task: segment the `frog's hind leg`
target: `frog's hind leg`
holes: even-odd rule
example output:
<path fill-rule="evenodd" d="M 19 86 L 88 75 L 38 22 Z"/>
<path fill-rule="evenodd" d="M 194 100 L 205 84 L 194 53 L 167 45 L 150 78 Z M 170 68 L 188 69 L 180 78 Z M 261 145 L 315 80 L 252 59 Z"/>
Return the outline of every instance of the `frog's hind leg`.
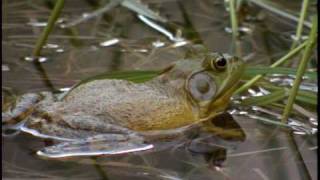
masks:
<path fill-rule="evenodd" d="M 101 134 L 73 141 L 63 142 L 59 144 L 47 147 L 37 152 L 38 155 L 43 157 L 50 158 L 60 158 L 76 156 L 86 156 L 109 155 L 123 154 L 127 153 L 148 150 L 153 148 L 153 144 L 148 144 L 144 142 L 144 138 L 137 134 L 131 133 L 129 134 Z"/>
<path fill-rule="evenodd" d="M 126 153 L 145 150 L 153 148 L 153 145 L 146 143 L 144 138 L 141 134 L 116 124 L 111 123 L 113 118 L 104 114 L 103 121 L 101 117 L 93 116 L 80 113 L 75 114 L 67 115 L 62 116 L 64 120 L 59 122 L 64 124 L 59 129 L 58 133 L 65 132 L 59 135 L 57 133 L 53 136 L 59 137 L 63 136 L 69 139 L 69 141 L 65 141 L 59 144 L 47 147 L 37 153 L 40 156 L 51 158 L 57 158 L 75 156 L 84 156 L 107 155 L 121 154 Z M 55 132 L 48 132 L 55 128 L 50 128 L 41 128 L 48 130 L 46 134 L 51 134 Z M 65 130 L 62 128 L 65 127 Z"/>

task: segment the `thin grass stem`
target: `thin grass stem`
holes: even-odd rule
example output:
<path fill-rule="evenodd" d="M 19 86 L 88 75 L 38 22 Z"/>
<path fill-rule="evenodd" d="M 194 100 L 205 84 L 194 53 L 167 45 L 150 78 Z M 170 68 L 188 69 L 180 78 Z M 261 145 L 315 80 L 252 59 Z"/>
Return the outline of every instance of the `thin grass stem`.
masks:
<path fill-rule="evenodd" d="M 33 51 L 33 56 L 35 57 L 39 57 L 41 53 L 42 48 L 46 42 L 50 33 L 51 32 L 56 21 L 59 16 L 62 9 L 63 9 L 64 3 L 66 1 L 62 0 L 57 0 L 57 1 L 51 14 L 49 18 L 47 26 L 46 26 L 41 35 L 37 41 L 35 47 Z"/>
<path fill-rule="evenodd" d="M 229 4 L 230 14 L 231 22 L 232 32 L 235 39 L 237 38 L 239 33 L 238 32 L 238 24 L 236 15 L 236 11 L 235 0 L 229 0 Z"/>
<path fill-rule="evenodd" d="M 288 118 L 292 109 L 294 101 L 298 92 L 300 84 L 302 80 L 302 77 L 307 68 L 308 62 L 313 54 L 313 51 L 315 47 L 317 35 L 317 25 L 318 27 L 317 21 L 317 17 L 314 17 L 312 21 L 312 26 L 308 41 L 307 40 L 308 43 L 303 54 L 301 61 L 299 65 L 295 80 L 289 96 L 288 101 L 283 113 L 281 121 L 283 122 L 281 123 L 287 123 Z"/>
<path fill-rule="evenodd" d="M 304 0 L 302 4 L 299 20 L 296 32 L 295 38 L 293 43 L 291 47 L 291 49 L 295 48 L 297 45 L 301 40 L 301 38 L 303 30 L 304 23 L 307 13 L 308 6 L 309 2 L 309 0 Z"/>

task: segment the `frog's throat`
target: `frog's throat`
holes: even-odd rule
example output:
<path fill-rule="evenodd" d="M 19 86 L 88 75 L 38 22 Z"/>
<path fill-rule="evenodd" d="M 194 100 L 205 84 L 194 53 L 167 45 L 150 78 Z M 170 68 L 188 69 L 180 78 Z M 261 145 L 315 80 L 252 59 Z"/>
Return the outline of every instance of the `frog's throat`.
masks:
<path fill-rule="evenodd" d="M 231 70 L 233 72 L 229 74 L 225 84 L 222 84 L 222 86 L 217 93 L 216 98 L 215 96 L 213 100 L 207 102 L 203 102 L 203 104 L 199 104 L 199 116 L 202 122 L 203 121 L 209 119 L 210 119 L 223 112 L 224 112 L 229 104 L 230 100 L 231 97 L 237 88 L 237 86 L 242 75 L 244 71 L 245 65 L 244 63 L 237 63 L 237 64 L 233 66 Z"/>
<path fill-rule="evenodd" d="M 229 104 L 231 96 L 232 96 L 235 91 L 237 87 L 238 82 L 237 82 L 234 84 L 221 95 L 215 100 L 211 103 L 209 103 L 202 109 L 199 107 L 200 112 L 199 113 L 201 114 L 199 114 L 201 121 L 204 121 L 212 118 L 225 111 Z M 200 111 L 202 110 L 202 112 Z"/>

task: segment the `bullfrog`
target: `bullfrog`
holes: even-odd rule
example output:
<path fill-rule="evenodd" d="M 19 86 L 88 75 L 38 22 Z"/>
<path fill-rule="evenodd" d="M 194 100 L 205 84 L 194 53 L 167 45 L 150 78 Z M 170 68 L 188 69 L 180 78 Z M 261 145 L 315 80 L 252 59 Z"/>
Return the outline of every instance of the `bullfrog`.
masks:
<path fill-rule="evenodd" d="M 148 81 L 141 83 L 135 83 L 130 81 L 118 79 L 103 79 L 90 81 L 76 86 L 61 98 L 51 92 L 29 93 L 21 96 L 14 105 L 2 114 L 2 121 L 8 127 L 15 128 L 38 137 L 56 140 L 60 142 L 37 151 L 37 155 L 52 158 L 75 156 L 109 155 L 148 150 L 154 148 L 150 137 L 160 134 L 168 135 L 176 133 L 207 121 L 224 112 L 244 70 L 244 63 L 240 58 L 226 54 L 204 51 L 195 54 L 189 53 L 184 59 L 176 61 L 163 70 L 159 75 Z"/>

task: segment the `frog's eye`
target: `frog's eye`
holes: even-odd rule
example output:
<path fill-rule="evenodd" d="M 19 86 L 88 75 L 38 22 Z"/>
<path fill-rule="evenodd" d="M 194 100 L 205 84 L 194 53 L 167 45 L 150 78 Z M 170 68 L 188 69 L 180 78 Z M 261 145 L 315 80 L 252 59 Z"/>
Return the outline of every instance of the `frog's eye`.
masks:
<path fill-rule="evenodd" d="M 212 61 L 212 65 L 211 63 L 212 68 L 217 70 L 222 71 L 226 69 L 227 65 L 227 61 L 225 57 L 221 56 L 218 57 Z"/>
<path fill-rule="evenodd" d="M 199 72 L 201 73 L 196 73 L 192 75 L 191 76 L 188 83 L 187 87 L 190 93 L 194 99 L 199 101 L 208 100 L 212 99 L 216 92 L 217 88 L 216 84 L 215 84 L 214 80 L 208 73 L 204 72 Z"/>

